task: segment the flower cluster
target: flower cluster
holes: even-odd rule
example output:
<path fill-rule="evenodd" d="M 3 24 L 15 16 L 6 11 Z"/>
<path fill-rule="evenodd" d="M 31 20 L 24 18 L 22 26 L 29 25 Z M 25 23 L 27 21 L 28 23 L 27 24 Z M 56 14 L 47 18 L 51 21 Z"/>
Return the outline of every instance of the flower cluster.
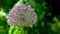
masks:
<path fill-rule="evenodd" d="M 35 24 L 37 21 L 37 17 L 36 13 L 35 13 L 33 8 L 30 7 L 23 4 L 21 6 L 20 4 L 15 6 L 10 10 L 10 11 L 8 15 L 8 25 L 17 26 L 21 27 L 22 26 L 28 26 L 32 24 Z"/>

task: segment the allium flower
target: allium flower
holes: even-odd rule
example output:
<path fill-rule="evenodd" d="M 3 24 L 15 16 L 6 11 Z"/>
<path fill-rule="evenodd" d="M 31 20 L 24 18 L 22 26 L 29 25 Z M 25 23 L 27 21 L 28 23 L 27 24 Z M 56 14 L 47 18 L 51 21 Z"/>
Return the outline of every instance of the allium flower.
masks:
<path fill-rule="evenodd" d="M 8 17 L 8 25 L 17 26 L 21 27 L 22 26 L 29 26 L 29 25 L 37 23 L 37 16 L 33 9 L 33 8 L 30 7 L 23 4 L 21 6 L 20 4 L 15 6 L 10 10 Z"/>

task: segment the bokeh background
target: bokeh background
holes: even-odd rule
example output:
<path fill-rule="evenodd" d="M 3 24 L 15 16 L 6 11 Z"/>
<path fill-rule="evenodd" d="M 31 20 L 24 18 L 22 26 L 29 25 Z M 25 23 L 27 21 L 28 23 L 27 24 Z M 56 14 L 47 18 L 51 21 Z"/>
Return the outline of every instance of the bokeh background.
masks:
<path fill-rule="evenodd" d="M 25 3 L 28 3 L 29 4 L 34 8 L 38 18 L 38 23 L 37 24 L 32 26 L 33 27 L 27 27 L 29 28 L 25 27 L 24 28 L 26 32 L 27 30 L 27 33 L 25 34 L 29 33 L 27 34 L 60 34 L 60 15 L 59 10 L 60 12 L 59 7 L 59 5 L 58 0 L 30 0 L 26 1 L 22 1 Z M 0 34 L 9 34 L 9 31 L 11 26 L 9 26 L 7 22 L 7 18 L 9 11 L 19 0 L 0 0 Z M 14 28 L 11 32 L 11 34 L 13 34 L 14 30 L 15 32 Z M 14 34 L 19 34 L 17 33 L 16 33 Z M 23 34 L 23 31 L 22 32 Z"/>

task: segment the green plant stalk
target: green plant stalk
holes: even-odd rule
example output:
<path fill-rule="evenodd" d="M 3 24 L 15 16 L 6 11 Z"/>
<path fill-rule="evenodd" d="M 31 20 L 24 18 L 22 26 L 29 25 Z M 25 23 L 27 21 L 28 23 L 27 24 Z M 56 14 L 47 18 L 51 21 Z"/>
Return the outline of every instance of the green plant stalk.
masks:
<path fill-rule="evenodd" d="M 14 29 L 14 26 L 10 26 L 10 28 L 8 34 L 11 34 L 13 29 Z"/>
<path fill-rule="evenodd" d="M 10 25 L 9 34 L 13 34 L 11 33 L 16 34 L 25 34 L 24 27 L 22 26 L 23 27 L 11 26 Z M 14 32 L 13 30 L 14 28 Z"/>
<path fill-rule="evenodd" d="M 20 4 L 21 4 L 25 3 L 23 1 L 25 0 L 19 0 Z"/>
<path fill-rule="evenodd" d="M 13 34 L 24 34 L 24 30 L 23 27 L 18 28 L 20 27 L 16 27 L 15 32 L 14 30 Z"/>

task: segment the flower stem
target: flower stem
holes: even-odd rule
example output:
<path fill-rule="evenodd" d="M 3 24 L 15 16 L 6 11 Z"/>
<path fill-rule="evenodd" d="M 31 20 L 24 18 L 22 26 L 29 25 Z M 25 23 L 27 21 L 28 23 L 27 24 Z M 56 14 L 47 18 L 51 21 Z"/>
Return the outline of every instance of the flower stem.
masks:
<path fill-rule="evenodd" d="M 20 4 L 21 4 L 25 3 L 23 1 L 25 0 L 19 0 Z"/>

